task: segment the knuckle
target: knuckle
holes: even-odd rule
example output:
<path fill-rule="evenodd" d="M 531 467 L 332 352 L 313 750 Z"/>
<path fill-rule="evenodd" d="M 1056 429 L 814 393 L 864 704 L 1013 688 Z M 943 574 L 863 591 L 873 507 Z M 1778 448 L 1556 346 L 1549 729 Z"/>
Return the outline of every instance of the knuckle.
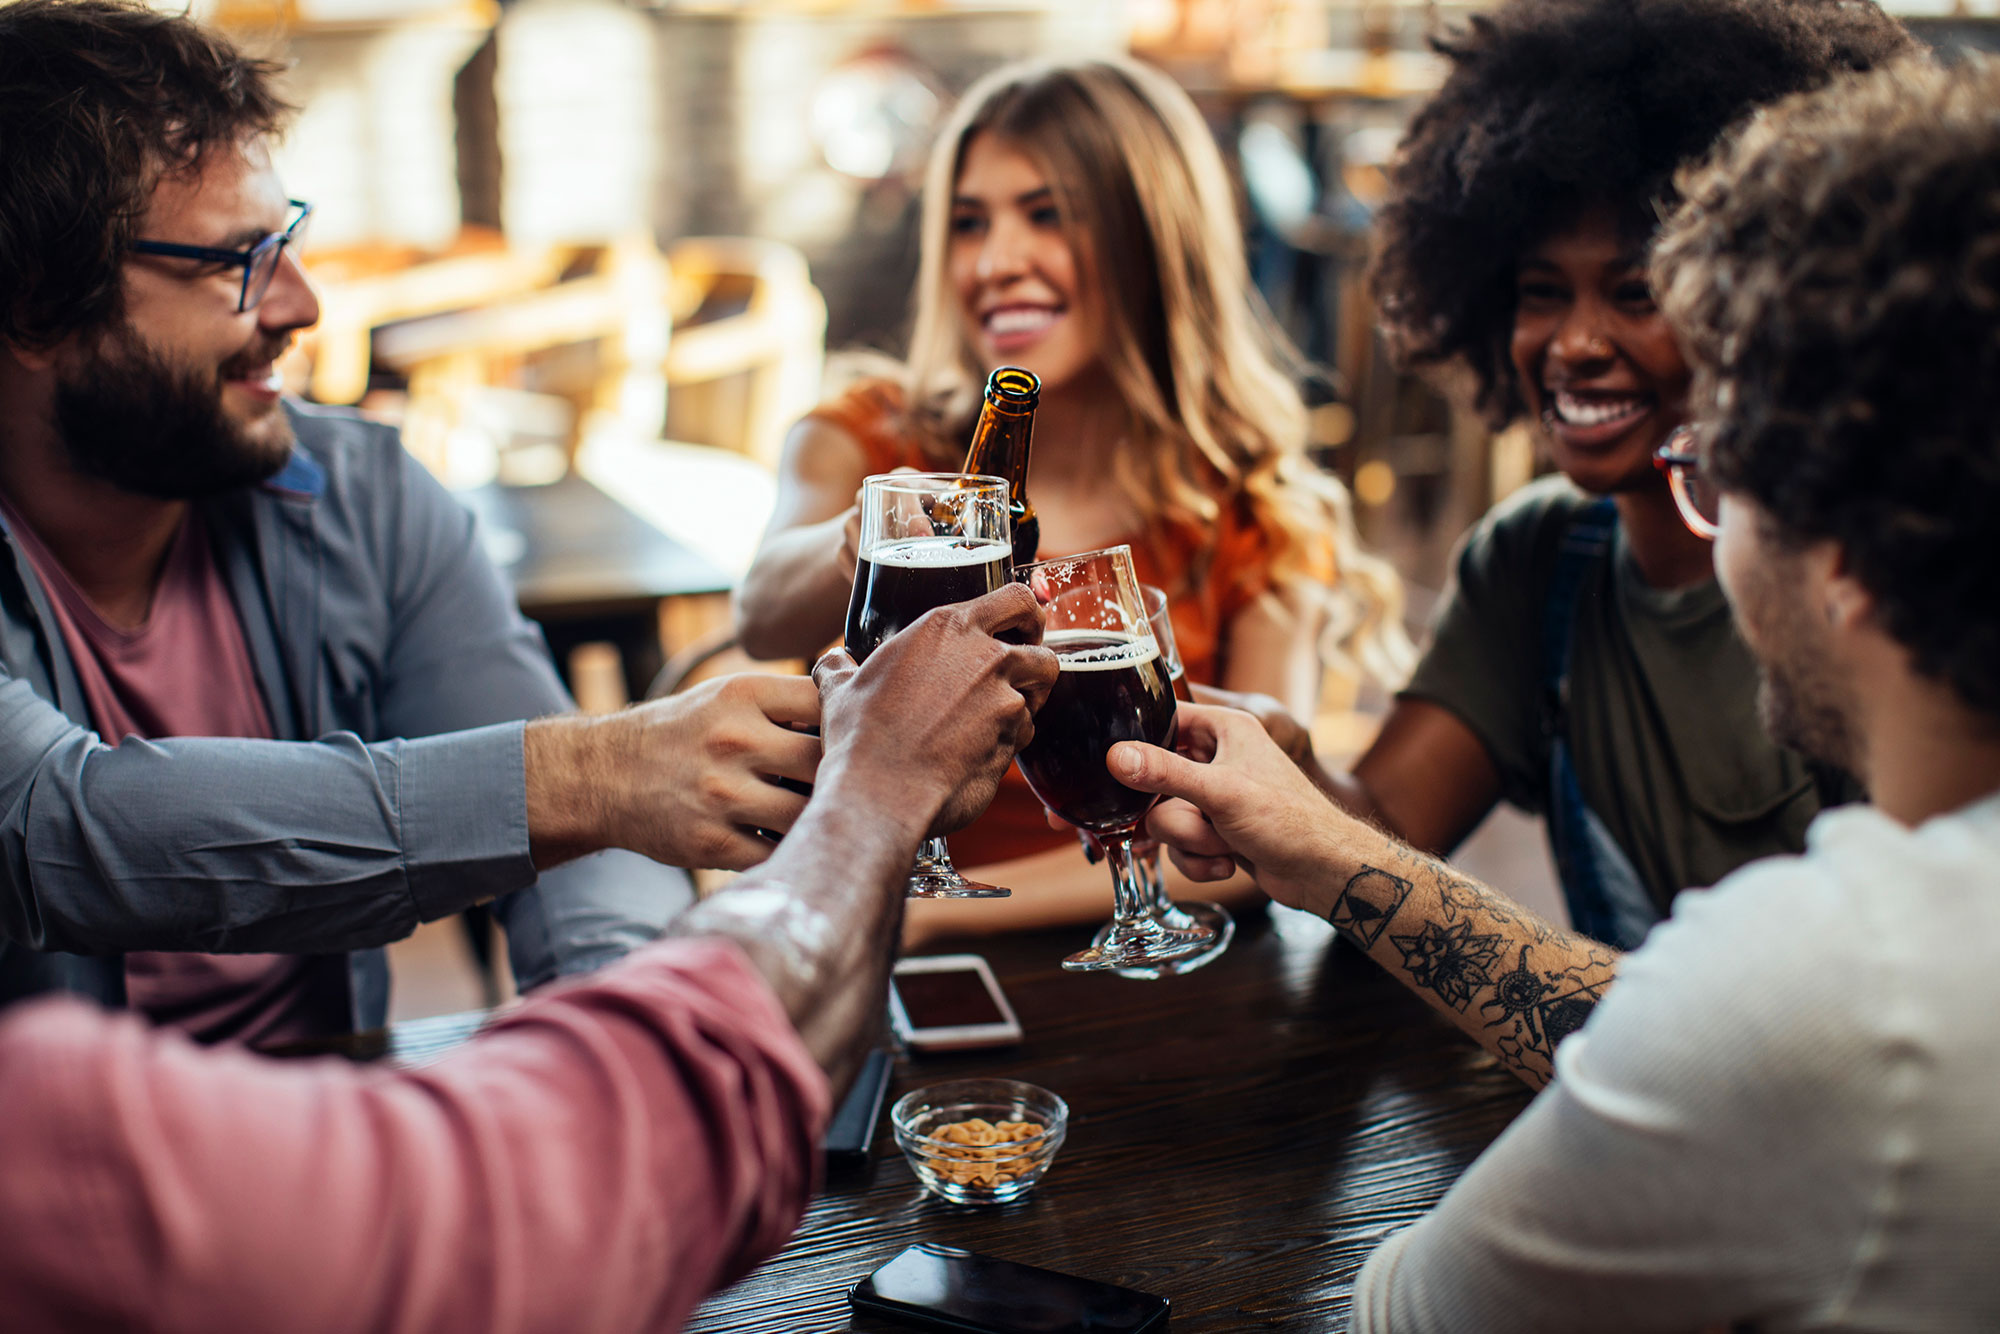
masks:
<path fill-rule="evenodd" d="M 710 773 L 702 776 L 697 788 L 701 804 L 710 809 L 727 809 L 734 806 L 738 796 L 737 788 L 733 779 L 718 773 Z"/>
<path fill-rule="evenodd" d="M 720 710 L 732 713 L 756 707 L 757 689 L 755 678 L 746 674 L 737 674 L 717 679 L 715 700 Z"/>

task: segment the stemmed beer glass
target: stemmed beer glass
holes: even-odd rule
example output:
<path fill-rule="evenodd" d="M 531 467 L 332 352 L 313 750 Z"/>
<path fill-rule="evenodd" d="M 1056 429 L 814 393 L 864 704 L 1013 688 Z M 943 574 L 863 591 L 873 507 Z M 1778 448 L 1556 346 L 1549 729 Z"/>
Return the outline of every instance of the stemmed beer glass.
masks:
<path fill-rule="evenodd" d="M 1000 478 L 952 473 L 900 473 L 868 476 L 862 485 L 859 553 L 846 625 L 846 650 L 859 663 L 894 634 L 931 609 L 981 596 L 1007 584 L 1012 572 L 1008 482 Z M 1008 889 L 967 880 L 953 867 L 944 838 L 933 837 L 921 844 L 909 882 L 910 898 L 1007 898 Z"/>
<path fill-rule="evenodd" d="M 1032 588 L 1045 611 L 1044 644 L 1058 655 L 1059 680 L 1037 716 L 1034 738 L 1016 759 L 1033 792 L 1056 815 L 1092 835 L 1107 855 L 1114 886 L 1114 919 L 1089 948 L 1063 960 L 1063 968 L 1074 971 L 1111 971 L 1162 968 L 1212 951 L 1224 937 L 1221 931 L 1181 913 L 1176 921 L 1152 909 L 1150 892 L 1133 846 L 1134 832 L 1156 798 L 1116 782 L 1106 766 L 1106 752 L 1118 741 L 1135 740 L 1171 747 L 1175 724 L 1175 700 L 1170 672 L 1152 630 L 1127 546 L 1028 565 L 1015 574 Z"/>
<path fill-rule="evenodd" d="M 1134 845 L 1145 883 L 1146 912 L 1171 928 L 1184 930 L 1191 921 L 1213 929 L 1218 934 L 1207 949 L 1166 964 L 1116 969 L 1119 976 L 1131 979 L 1150 980 L 1192 972 L 1222 955 L 1233 937 L 1234 921 L 1219 903 L 1198 900 L 1178 901 L 1169 898 L 1161 869 L 1159 845 L 1148 840 Z M 1155 639 L 1168 670 L 1176 701 L 1194 703 L 1172 628 L 1167 593 L 1153 584 L 1140 584 L 1139 589 Z M 1085 846 L 1098 856 L 1102 855 L 1092 834 L 1080 830 Z M 1092 944 L 1101 947 L 1112 929 L 1109 924 L 1099 932 Z"/>

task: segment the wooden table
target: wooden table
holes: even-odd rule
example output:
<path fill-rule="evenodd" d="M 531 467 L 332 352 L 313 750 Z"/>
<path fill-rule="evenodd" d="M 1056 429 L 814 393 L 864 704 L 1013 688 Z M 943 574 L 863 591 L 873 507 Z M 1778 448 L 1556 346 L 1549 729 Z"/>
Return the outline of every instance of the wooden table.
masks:
<path fill-rule="evenodd" d="M 522 612 L 542 625 L 558 667 L 566 672 L 569 652 L 579 643 L 601 641 L 617 646 L 626 673 L 627 695 L 639 699 L 673 646 L 662 646 L 659 607 L 669 599 L 727 593 L 735 581 L 727 571 L 640 517 L 574 471 L 546 486 L 485 486 L 456 493 L 459 500 L 479 518 L 493 559 L 511 584 Z"/>
<path fill-rule="evenodd" d="M 1525 1087 L 1317 919 L 1281 909 L 1245 924 L 1227 955 L 1186 978 L 1144 982 L 1062 973 L 1058 958 L 1083 944 L 1088 932 L 1058 932 L 967 942 L 991 961 L 1027 1032 L 1018 1049 L 899 1060 L 890 1097 L 938 1080 L 987 1075 L 1029 1080 L 1063 1095 L 1072 1110 L 1067 1142 L 1035 1194 L 1008 1207 L 953 1207 L 923 1194 L 889 1136 L 886 1111 L 868 1171 L 831 1179 L 790 1245 L 751 1275 L 699 1307 L 689 1331 L 897 1331 L 909 1328 L 851 1316 L 844 1291 L 907 1244 L 928 1240 L 1152 1291 L 1171 1298 L 1173 1331 L 1331 1330 L 1345 1318 L 1354 1273 L 1377 1242 L 1423 1213 L 1529 1100 Z"/>
<path fill-rule="evenodd" d="M 645 521 L 582 476 L 572 473 L 546 486 L 489 485 L 457 493 L 457 498 L 479 517 L 497 548 L 494 558 L 513 585 L 523 613 L 540 620 L 645 610 L 664 597 L 728 591 L 734 580 L 711 561 Z"/>

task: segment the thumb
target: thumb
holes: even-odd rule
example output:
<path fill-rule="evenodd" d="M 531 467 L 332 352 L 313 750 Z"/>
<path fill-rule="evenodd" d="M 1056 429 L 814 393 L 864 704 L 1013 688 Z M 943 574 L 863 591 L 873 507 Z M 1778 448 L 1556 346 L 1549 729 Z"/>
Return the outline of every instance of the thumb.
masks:
<path fill-rule="evenodd" d="M 1211 808 L 1215 794 L 1216 772 L 1212 766 L 1194 762 L 1165 749 L 1142 742 L 1127 741 L 1115 744 L 1107 754 L 1107 764 L 1112 776 L 1138 790 L 1186 800 L 1205 811 Z"/>

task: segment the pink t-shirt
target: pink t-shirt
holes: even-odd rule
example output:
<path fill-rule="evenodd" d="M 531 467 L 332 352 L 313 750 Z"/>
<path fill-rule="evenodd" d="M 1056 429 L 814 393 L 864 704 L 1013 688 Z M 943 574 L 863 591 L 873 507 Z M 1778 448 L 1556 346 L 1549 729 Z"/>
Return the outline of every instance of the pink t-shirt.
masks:
<path fill-rule="evenodd" d="M 110 745 L 129 737 L 222 736 L 270 739 L 273 731 L 235 609 L 198 517 L 191 511 L 169 547 L 146 622 L 132 631 L 107 622 L 16 511 L 1 500 L 0 509 L 44 588 L 85 694 L 94 730 Z M 157 1023 L 182 1029 L 202 1041 L 282 1042 L 346 1031 L 350 1023 L 345 956 L 140 952 L 126 955 L 127 1003 Z"/>
<path fill-rule="evenodd" d="M 283 1063 L 229 1048 L 208 1050 L 66 999 L 31 1002 L 0 1019 L 0 1325 L 12 1334 L 89 1329 L 351 1331 L 420 1329 L 485 1334 L 678 1329 L 697 1300 L 779 1248 L 797 1224 L 812 1187 L 829 1100 L 827 1083 L 764 982 L 732 943 L 710 938 L 660 941 L 589 977 L 547 988 L 452 1057 L 414 1073 L 356 1066 L 339 1059 Z"/>

